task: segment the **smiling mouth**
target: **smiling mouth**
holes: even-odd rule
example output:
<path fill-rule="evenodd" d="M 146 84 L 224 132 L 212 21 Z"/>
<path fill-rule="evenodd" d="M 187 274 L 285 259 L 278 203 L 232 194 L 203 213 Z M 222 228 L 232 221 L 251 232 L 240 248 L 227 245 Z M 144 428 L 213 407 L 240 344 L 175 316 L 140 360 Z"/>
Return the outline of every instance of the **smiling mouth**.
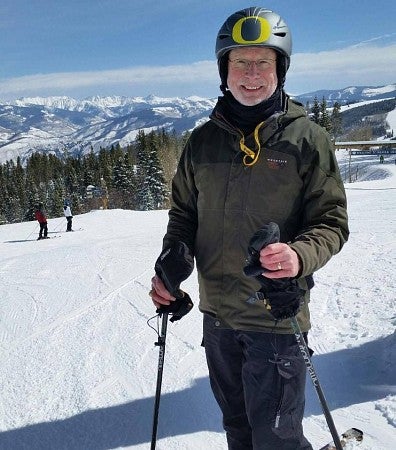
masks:
<path fill-rule="evenodd" d="M 253 86 L 242 86 L 245 90 L 252 91 L 256 91 L 262 88 L 260 87 L 262 86 L 257 87 Z"/>

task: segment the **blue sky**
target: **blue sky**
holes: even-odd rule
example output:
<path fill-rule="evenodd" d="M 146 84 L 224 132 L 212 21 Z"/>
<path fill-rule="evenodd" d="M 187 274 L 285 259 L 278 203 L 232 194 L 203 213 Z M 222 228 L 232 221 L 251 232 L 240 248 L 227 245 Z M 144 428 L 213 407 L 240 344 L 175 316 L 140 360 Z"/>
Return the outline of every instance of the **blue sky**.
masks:
<path fill-rule="evenodd" d="M 291 29 L 293 40 L 293 55 L 285 90 L 294 95 L 321 89 L 339 89 L 354 85 L 382 85 L 396 82 L 396 8 L 394 0 L 282 0 L 250 3 L 232 0 L 2 0 L 0 4 L 0 100 L 10 100 L 24 96 L 68 95 L 79 99 L 94 95 L 146 96 L 152 94 L 165 97 L 188 96 L 216 97 L 220 95 L 218 74 L 214 53 L 215 40 L 218 30 L 227 17 L 234 12 L 247 6 L 264 6 L 279 13 Z"/>

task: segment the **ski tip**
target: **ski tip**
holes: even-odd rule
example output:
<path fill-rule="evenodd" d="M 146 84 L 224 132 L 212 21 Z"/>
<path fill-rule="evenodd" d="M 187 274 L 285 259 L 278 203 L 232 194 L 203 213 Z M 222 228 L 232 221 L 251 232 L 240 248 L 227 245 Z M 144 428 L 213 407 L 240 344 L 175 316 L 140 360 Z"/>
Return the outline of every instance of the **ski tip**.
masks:
<path fill-rule="evenodd" d="M 363 431 L 357 428 L 353 427 L 342 434 L 342 437 L 347 438 L 352 438 L 356 440 L 357 441 L 362 441 L 363 439 Z"/>
<path fill-rule="evenodd" d="M 342 447 L 346 446 L 347 442 L 352 441 L 361 442 L 363 439 L 363 431 L 357 428 L 351 428 L 343 432 L 340 436 L 340 440 Z M 336 445 L 335 447 L 334 442 L 331 442 L 326 445 L 325 446 L 320 448 L 320 450 L 337 450 Z"/>

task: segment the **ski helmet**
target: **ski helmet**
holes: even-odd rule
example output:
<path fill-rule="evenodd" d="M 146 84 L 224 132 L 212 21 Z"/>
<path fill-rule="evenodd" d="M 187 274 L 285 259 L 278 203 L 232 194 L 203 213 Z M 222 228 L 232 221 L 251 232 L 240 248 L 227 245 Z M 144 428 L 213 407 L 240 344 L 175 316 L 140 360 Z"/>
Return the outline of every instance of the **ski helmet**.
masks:
<path fill-rule="evenodd" d="M 228 65 L 228 53 L 233 49 L 249 46 L 272 48 L 278 53 L 277 66 L 278 83 L 282 88 L 284 83 L 286 74 L 290 64 L 290 58 L 292 51 L 292 40 L 290 31 L 284 20 L 276 13 L 268 9 L 257 7 L 251 7 L 238 11 L 228 17 L 220 29 L 217 36 L 215 50 L 218 63 L 219 72 L 222 84 L 221 88 L 224 92 L 227 85 Z"/>

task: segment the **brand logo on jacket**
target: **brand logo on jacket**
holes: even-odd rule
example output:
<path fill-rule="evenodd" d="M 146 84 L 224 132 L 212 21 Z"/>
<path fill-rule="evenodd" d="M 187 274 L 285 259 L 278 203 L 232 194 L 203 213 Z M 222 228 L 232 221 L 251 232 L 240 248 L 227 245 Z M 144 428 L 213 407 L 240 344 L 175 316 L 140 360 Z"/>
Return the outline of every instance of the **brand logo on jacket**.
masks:
<path fill-rule="evenodd" d="M 271 158 L 267 158 L 267 164 L 270 169 L 275 170 L 279 170 L 284 168 L 287 164 L 287 160 Z"/>

